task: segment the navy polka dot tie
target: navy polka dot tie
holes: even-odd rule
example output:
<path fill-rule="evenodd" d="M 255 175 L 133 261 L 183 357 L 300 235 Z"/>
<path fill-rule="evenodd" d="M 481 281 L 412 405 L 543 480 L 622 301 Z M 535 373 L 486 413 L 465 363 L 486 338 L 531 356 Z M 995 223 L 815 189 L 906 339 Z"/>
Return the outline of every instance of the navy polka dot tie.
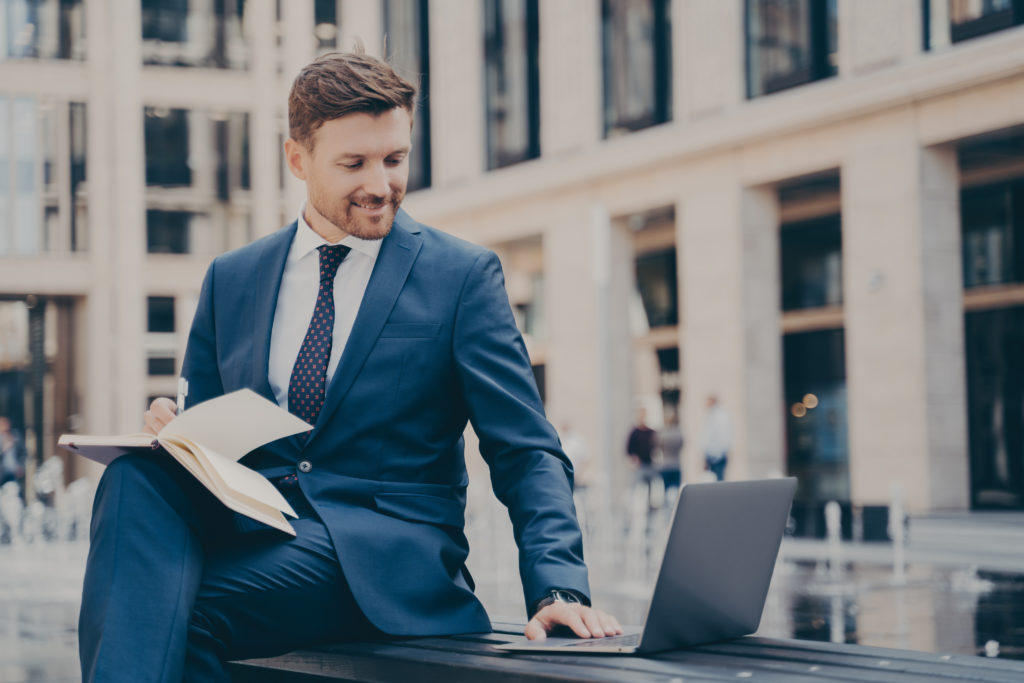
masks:
<path fill-rule="evenodd" d="M 288 405 L 289 411 L 311 424 L 315 423 L 325 400 L 326 374 L 331 351 L 335 317 L 334 296 L 334 279 L 339 266 L 349 252 L 349 247 L 340 245 L 324 245 L 318 247 L 320 275 L 319 290 L 312 318 L 303 341 L 290 378 L 288 392 Z"/>

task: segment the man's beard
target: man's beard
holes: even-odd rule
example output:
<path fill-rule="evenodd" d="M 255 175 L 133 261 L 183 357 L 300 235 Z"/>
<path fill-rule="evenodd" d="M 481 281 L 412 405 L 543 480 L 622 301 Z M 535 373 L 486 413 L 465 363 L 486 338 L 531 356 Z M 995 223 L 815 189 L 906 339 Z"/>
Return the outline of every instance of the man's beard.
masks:
<path fill-rule="evenodd" d="M 357 202 L 365 206 L 379 206 L 382 202 L 390 207 L 390 212 L 375 217 L 353 215 L 354 208 L 352 199 L 347 200 L 342 207 L 336 208 L 332 206 L 329 211 L 324 211 L 314 203 L 314 209 L 322 216 L 339 229 L 350 235 L 367 240 L 380 240 L 387 236 L 390 232 L 399 207 L 404 195 L 399 196 L 392 194 L 390 198 L 383 201 L 374 201 L 368 198 Z"/>

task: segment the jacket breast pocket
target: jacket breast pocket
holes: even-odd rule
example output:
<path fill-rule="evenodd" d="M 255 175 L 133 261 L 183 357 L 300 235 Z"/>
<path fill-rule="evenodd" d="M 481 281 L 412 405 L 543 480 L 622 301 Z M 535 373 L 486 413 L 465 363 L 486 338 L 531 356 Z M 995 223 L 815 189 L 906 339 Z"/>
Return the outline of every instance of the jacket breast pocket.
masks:
<path fill-rule="evenodd" d="M 438 323 L 389 323 L 382 328 L 380 338 L 401 339 L 430 339 L 438 337 L 442 326 Z"/>

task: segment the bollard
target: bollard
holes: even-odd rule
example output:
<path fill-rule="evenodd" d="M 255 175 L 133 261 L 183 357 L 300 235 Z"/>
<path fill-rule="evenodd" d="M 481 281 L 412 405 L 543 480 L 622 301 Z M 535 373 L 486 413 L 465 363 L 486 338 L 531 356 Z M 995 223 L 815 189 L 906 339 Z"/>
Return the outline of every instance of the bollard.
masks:
<path fill-rule="evenodd" d="M 830 575 L 832 579 L 837 580 L 841 577 L 842 572 L 841 563 L 841 508 L 839 503 L 833 500 L 827 503 L 824 510 L 828 542 Z"/>

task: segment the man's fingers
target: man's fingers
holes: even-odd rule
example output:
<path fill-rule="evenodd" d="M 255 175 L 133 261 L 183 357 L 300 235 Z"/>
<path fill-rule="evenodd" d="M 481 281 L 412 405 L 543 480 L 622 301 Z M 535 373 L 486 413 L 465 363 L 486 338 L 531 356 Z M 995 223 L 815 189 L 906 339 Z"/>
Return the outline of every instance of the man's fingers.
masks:
<path fill-rule="evenodd" d="M 176 405 L 174 401 L 167 397 L 159 397 L 154 399 L 150 406 L 150 411 L 158 415 L 165 416 L 173 418 L 176 414 Z"/>
<path fill-rule="evenodd" d="M 623 630 L 617 619 L 613 616 L 600 610 L 591 610 L 597 617 L 605 636 L 621 635 Z"/>
<path fill-rule="evenodd" d="M 545 607 L 537 613 L 531 623 L 535 620 L 545 633 L 550 633 L 553 628 L 560 625 L 569 627 L 577 636 L 585 638 L 591 637 L 589 631 L 585 625 L 579 613 L 580 609 L 586 609 L 579 605 L 573 605 L 562 602 L 556 602 Z"/>
<path fill-rule="evenodd" d="M 554 603 L 543 608 L 528 623 L 524 633 L 529 640 L 543 640 L 557 626 L 565 626 L 572 630 L 575 635 L 582 638 L 599 638 L 624 633 L 617 619 L 607 613 L 578 604 Z"/>
<path fill-rule="evenodd" d="M 600 618 L 600 614 L 598 610 L 589 609 L 581 610 L 581 617 L 584 624 L 592 637 L 601 638 L 605 636 L 606 632 L 601 623 Z"/>
<path fill-rule="evenodd" d="M 563 608 L 558 615 L 556 623 L 569 627 L 578 637 L 585 638 L 591 638 L 592 634 L 585 624 L 581 616 L 579 608 L 573 608 L 566 605 L 562 605 Z"/>
<path fill-rule="evenodd" d="M 530 640 L 542 640 L 546 639 L 546 632 L 544 628 L 535 616 L 527 625 L 524 634 Z"/>
<path fill-rule="evenodd" d="M 155 435 L 169 422 L 176 416 L 176 407 L 174 401 L 165 397 L 159 397 L 152 402 L 149 410 L 144 413 L 145 430 Z"/>

